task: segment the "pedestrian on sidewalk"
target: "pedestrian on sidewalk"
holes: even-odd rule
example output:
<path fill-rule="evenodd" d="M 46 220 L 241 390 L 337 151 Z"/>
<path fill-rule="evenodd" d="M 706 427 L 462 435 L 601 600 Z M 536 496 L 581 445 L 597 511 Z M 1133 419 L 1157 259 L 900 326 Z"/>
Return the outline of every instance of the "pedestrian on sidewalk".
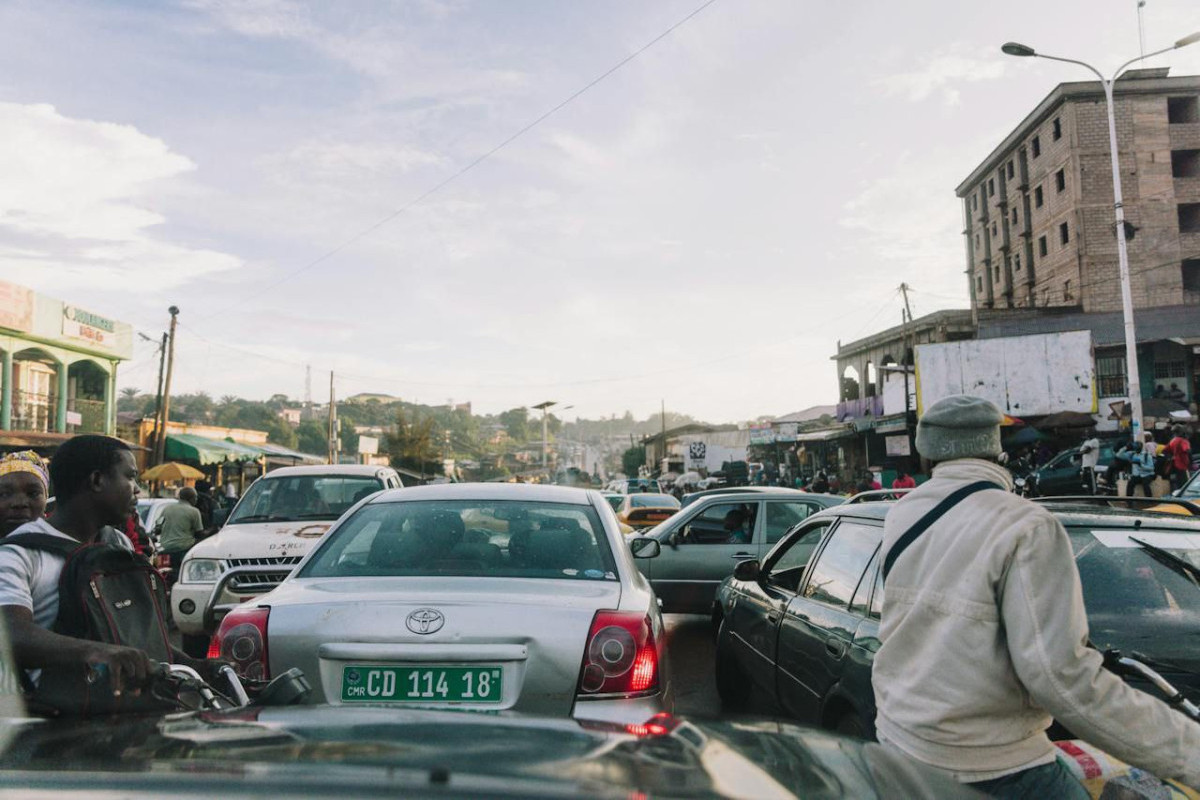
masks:
<path fill-rule="evenodd" d="M 1054 720 L 1117 758 L 1165 778 L 1200 787 L 1200 726 L 1105 669 L 1101 654 L 1087 646 L 1088 626 L 1074 553 L 1065 529 L 1047 509 L 1014 494 L 1011 474 L 998 464 L 1002 411 L 988 400 L 960 395 L 934 402 L 918 423 L 916 446 L 921 456 L 935 462 L 931 479 L 899 500 L 886 516 L 882 548 L 885 593 L 872 679 L 877 705 L 877 732 L 880 742 L 995 797 L 1048 797 L 1086 800 L 1090 795 L 1059 761 L 1046 731 Z"/>
<path fill-rule="evenodd" d="M 1100 446 L 1099 440 L 1095 436 L 1093 431 L 1089 429 L 1084 435 L 1084 439 L 1080 447 L 1082 476 L 1085 488 L 1088 494 L 1094 495 L 1096 491 L 1096 470 L 1098 465 Z"/>
<path fill-rule="evenodd" d="M 203 531 L 204 527 L 200 512 L 196 507 L 197 493 L 194 488 L 184 487 L 179 491 L 177 503 L 167 505 L 161 513 L 158 525 L 159 529 L 158 546 L 159 552 L 167 557 L 168 566 L 172 569 L 173 580 L 178 580 L 184 556 L 195 543 L 197 535 Z"/>
<path fill-rule="evenodd" d="M 1176 425 L 1173 429 L 1173 437 L 1167 444 L 1163 454 L 1168 460 L 1168 477 L 1173 491 L 1181 488 L 1188 481 L 1191 462 L 1191 445 L 1186 435 L 1186 429 L 1181 425 Z"/>

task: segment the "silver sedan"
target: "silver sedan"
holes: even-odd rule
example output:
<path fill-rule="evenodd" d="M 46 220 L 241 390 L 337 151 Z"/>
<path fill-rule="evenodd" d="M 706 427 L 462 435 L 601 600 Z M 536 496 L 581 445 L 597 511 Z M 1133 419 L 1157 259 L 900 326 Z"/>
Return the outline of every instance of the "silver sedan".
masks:
<path fill-rule="evenodd" d="M 267 677 L 297 666 L 309 677 L 315 702 L 493 710 L 504 709 L 623 723 L 640 723 L 672 706 L 662 619 L 653 591 L 637 568 L 610 506 L 598 492 L 561 487 L 508 484 L 452 484 L 383 491 L 347 512 L 278 588 L 228 613 L 216 634 L 220 652 L 248 677 Z M 633 542 L 638 557 L 655 557 L 659 543 L 644 539 Z"/>

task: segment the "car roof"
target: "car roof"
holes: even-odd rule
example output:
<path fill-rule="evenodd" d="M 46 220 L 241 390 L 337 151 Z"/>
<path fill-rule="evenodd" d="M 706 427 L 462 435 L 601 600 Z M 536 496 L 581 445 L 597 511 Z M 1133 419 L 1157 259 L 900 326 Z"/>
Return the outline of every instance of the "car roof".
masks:
<path fill-rule="evenodd" d="M 1060 503 L 1051 501 L 1042 504 L 1067 528 L 1090 527 L 1140 527 L 1175 530 L 1194 533 L 1200 532 L 1200 518 L 1111 507 L 1106 505 L 1094 505 L 1080 501 L 1071 501 Z M 882 521 L 890 508 L 895 507 L 895 502 L 878 501 L 830 507 L 809 518 L 837 516 Z"/>
<path fill-rule="evenodd" d="M 412 487 L 385 491 L 375 496 L 370 503 L 406 502 L 428 500 L 503 500 L 591 505 L 592 501 L 591 495 L 594 490 L 545 484 L 534 484 L 482 483 L 455 483 Z"/>
<path fill-rule="evenodd" d="M 390 467 L 372 465 L 331 464 L 327 465 L 311 465 L 284 467 L 270 471 L 263 477 L 267 479 L 301 476 L 336 475 L 367 476 L 376 476 L 381 472 L 392 471 Z"/>

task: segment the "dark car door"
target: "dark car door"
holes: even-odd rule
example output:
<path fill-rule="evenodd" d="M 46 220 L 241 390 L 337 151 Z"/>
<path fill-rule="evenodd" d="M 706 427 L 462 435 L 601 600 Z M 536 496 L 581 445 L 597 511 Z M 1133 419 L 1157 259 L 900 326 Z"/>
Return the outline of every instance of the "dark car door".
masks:
<path fill-rule="evenodd" d="M 770 554 L 758 581 L 737 582 L 738 592 L 726 614 L 726 623 L 731 645 L 744 671 L 751 680 L 772 697 L 776 695 L 776 662 L 779 627 L 786 609 L 797 594 L 806 567 L 822 538 L 832 525 L 833 520 L 823 520 L 799 529 Z"/>
<path fill-rule="evenodd" d="M 814 562 L 808 568 L 799 594 L 790 602 L 781 625 L 777 653 L 777 682 L 780 704 L 790 714 L 801 720 L 819 724 L 822 701 L 842 674 L 845 658 L 866 611 L 871 581 L 867 579 L 862 594 L 857 591 L 864 582 L 864 575 L 882 539 L 882 524 L 871 521 L 842 519 L 830 532 Z"/>
<path fill-rule="evenodd" d="M 758 530 L 760 501 L 722 500 L 718 502 L 705 501 L 687 514 L 663 524 L 672 526 L 656 536 L 664 540 L 661 554 L 653 559 L 638 559 L 638 565 L 650 579 L 657 596 L 661 599 L 663 611 L 670 613 L 711 613 L 718 584 L 731 574 L 738 561 L 758 558 L 761 534 Z"/>

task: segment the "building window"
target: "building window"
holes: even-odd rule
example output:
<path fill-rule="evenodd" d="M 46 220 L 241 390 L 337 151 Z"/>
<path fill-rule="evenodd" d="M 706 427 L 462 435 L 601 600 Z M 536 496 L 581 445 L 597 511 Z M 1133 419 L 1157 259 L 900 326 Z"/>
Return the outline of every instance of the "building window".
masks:
<path fill-rule="evenodd" d="M 983 289 L 983 278 L 981 275 L 977 275 L 977 279 L 976 283 L 977 287 L 977 292 L 982 293 Z"/>
<path fill-rule="evenodd" d="M 1021 262 L 1019 254 L 1015 254 L 1013 258 L 1014 271 L 1021 271 Z"/>
<path fill-rule="evenodd" d="M 1064 191 L 1066 186 L 1065 177 L 1065 171 L 1061 169 L 1055 173 L 1056 190 L 1060 193 Z"/>
<path fill-rule="evenodd" d="M 1012 210 L 1011 215 L 1012 225 L 1017 226 L 1019 219 L 1018 213 L 1018 209 L 1014 207 Z"/>
<path fill-rule="evenodd" d="M 1063 298 L 1065 302 L 1071 302 L 1073 298 L 1071 290 L 1071 282 L 1069 279 L 1064 281 Z"/>
<path fill-rule="evenodd" d="M 1068 223 L 1065 222 L 1060 224 L 1059 228 L 1060 242 L 1061 245 L 1066 245 L 1070 242 Z"/>
<path fill-rule="evenodd" d="M 997 224 L 994 220 L 991 224 L 991 233 L 994 238 L 998 236 Z"/>
<path fill-rule="evenodd" d="M 1048 252 L 1047 240 L 1046 236 L 1040 236 L 1038 242 L 1039 256 L 1043 258 L 1047 256 Z"/>
<path fill-rule="evenodd" d="M 1007 164 L 1007 178 L 1011 180 L 1014 178 L 1015 172 L 1014 162 L 1011 159 Z"/>
<path fill-rule="evenodd" d="M 977 210 L 978 206 L 978 197 L 973 194 L 971 198 L 971 202 L 972 210 L 973 211 Z"/>
<path fill-rule="evenodd" d="M 1113 356 L 1103 357 L 1097 356 L 1096 361 L 1098 392 L 1101 397 L 1118 397 L 1127 395 L 1125 358 L 1121 356 Z"/>
<path fill-rule="evenodd" d="M 1054 141 L 1058 141 L 1062 135 L 1061 122 L 1059 118 L 1054 118 L 1052 125 L 1052 131 L 1053 129 L 1052 137 Z"/>
<path fill-rule="evenodd" d="M 1183 261 L 1181 266 L 1182 272 L 1182 278 L 1183 290 L 1191 292 L 1200 292 L 1200 259 L 1188 259 Z"/>
<path fill-rule="evenodd" d="M 1180 233 L 1195 233 L 1200 232 L 1200 203 L 1188 203 L 1178 205 L 1178 217 Z"/>
<path fill-rule="evenodd" d="M 1043 190 L 1041 186 L 1037 186 L 1034 191 L 1034 199 L 1035 207 L 1040 208 L 1044 205 L 1044 199 Z"/>
<path fill-rule="evenodd" d="M 994 179 L 989 179 L 987 186 L 987 190 L 988 196 L 994 196 L 995 192 L 995 186 Z"/>
<path fill-rule="evenodd" d="M 981 247 L 981 243 L 979 234 L 977 232 L 975 235 L 975 246 L 977 250 Z"/>
<path fill-rule="evenodd" d="M 1170 124 L 1183 124 L 1200 122 L 1200 97 L 1194 96 L 1190 97 L 1180 97 L 1168 98 L 1168 120 Z"/>
<path fill-rule="evenodd" d="M 1173 178 L 1179 178 L 1200 177 L 1200 150 L 1180 150 L 1171 152 Z"/>
<path fill-rule="evenodd" d="M 1040 143 L 1040 139 L 1038 136 L 1034 136 L 1031 142 L 1031 150 L 1033 158 L 1039 158 L 1041 151 Z"/>
<path fill-rule="evenodd" d="M 1154 378 L 1157 380 L 1167 380 L 1175 378 L 1182 378 L 1186 377 L 1185 364 L 1184 360 L 1156 360 L 1154 364 Z"/>

